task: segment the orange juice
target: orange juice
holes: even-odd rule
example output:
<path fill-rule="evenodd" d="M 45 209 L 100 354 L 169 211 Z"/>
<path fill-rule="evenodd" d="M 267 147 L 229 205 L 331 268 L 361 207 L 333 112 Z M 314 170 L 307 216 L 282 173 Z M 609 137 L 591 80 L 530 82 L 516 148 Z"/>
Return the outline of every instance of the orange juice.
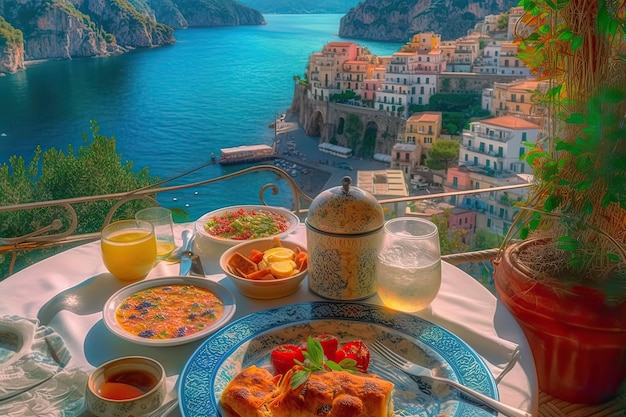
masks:
<path fill-rule="evenodd" d="M 129 228 L 113 231 L 107 234 L 103 233 L 101 244 L 102 254 L 104 263 L 108 270 L 117 278 L 121 280 L 137 280 L 145 278 L 153 267 L 156 260 L 157 246 L 154 231 L 149 229 L 145 230 L 138 228 Z"/>
<path fill-rule="evenodd" d="M 176 247 L 174 243 L 168 242 L 170 241 L 157 240 L 156 248 L 157 258 L 159 259 L 163 259 L 165 258 L 173 252 L 175 248 Z"/>

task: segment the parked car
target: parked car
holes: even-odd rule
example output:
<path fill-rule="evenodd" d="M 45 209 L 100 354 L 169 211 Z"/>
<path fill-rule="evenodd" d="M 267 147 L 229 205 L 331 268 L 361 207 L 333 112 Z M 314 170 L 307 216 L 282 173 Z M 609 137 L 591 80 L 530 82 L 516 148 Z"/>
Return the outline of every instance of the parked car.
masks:
<path fill-rule="evenodd" d="M 341 162 L 337 164 L 337 167 L 343 169 L 350 170 L 350 171 L 354 170 L 354 167 L 344 162 Z"/>

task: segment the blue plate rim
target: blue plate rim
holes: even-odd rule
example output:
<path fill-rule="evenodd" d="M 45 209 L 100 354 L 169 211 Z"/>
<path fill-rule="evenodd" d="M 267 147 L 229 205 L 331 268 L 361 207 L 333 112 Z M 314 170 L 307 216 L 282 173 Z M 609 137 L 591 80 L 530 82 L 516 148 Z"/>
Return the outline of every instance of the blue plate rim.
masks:
<path fill-rule="evenodd" d="M 211 415 L 219 416 L 217 404 L 212 397 L 209 406 L 203 403 L 202 414 L 192 414 L 186 407 L 185 379 L 187 379 L 196 359 L 204 353 L 209 345 L 218 338 L 223 337 L 233 329 L 253 320 L 261 314 L 270 315 L 276 319 L 276 323 L 269 323 L 261 328 L 255 325 L 255 331 L 245 335 L 238 334 L 238 338 L 226 337 L 231 343 L 227 349 L 223 351 L 215 361 L 216 366 L 208 370 L 210 377 L 210 386 L 213 386 L 216 377 L 215 370 L 242 344 L 267 331 L 287 325 L 318 320 L 340 320 L 364 322 L 357 317 L 342 315 L 343 312 L 359 308 L 370 313 L 374 313 L 387 317 L 387 322 L 407 320 L 419 323 L 423 326 L 430 326 L 445 335 L 447 340 L 452 339 L 464 351 L 464 357 L 475 361 L 475 365 L 481 368 L 488 380 L 489 384 L 488 388 L 490 392 L 482 392 L 499 401 L 499 393 L 495 379 L 490 371 L 483 358 L 466 342 L 447 329 L 420 317 L 374 304 L 361 302 L 311 301 L 280 306 L 262 310 L 240 317 L 218 330 L 207 338 L 193 353 L 187 361 L 177 381 L 177 395 L 179 399 L 179 409 L 182 417 L 191 417 Z M 418 340 L 440 355 L 449 363 L 456 362 L 437 345 L 432 345 L 432 341 L 424 339 L 418 334 L 402 327 L 392 326 L 385 322 L 377 321 L 373 323 L 387 327 L 396 332 Z M 285 318 L 286 314 L 275 314 L 291 309 L 309 309 L 312 313 L 310 317 L 296 320 Z M 315 315 L 317 310 L 323 310 L 331 306 L 335 310 L 339 312 L 338 316 Z M 459 401 L 459 406 L 453 417 L 462 417 L 468 405 L 464 401 Z M 497 413 L 484 409 L 484 416 L 497 415 Z M 461 383 L 468 384 L 461 375 L 457 375 Z M 350 307 L 347 310 L 341 306 Z"/>

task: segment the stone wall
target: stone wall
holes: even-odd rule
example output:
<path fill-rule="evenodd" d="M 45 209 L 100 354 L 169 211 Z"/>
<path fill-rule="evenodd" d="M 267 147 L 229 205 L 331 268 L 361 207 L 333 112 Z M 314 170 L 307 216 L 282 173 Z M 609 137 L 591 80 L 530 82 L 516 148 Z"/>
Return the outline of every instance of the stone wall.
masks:
<path fill-rule="evenodd" d="M 360 156 L 364 152 L 370 156 L 374 153 L 390 154 L 393 146 L 399 137 L 404 135 L 405 120 L 374 109 L 363 107 L 334 103 L 312 99 L 309 95 L 306 86 L 297 83 L 294 90 L 294 95 L 290 112 L 298 114 L 298 120 L 307 135 L 320 138 L 320 143 L 334 141 L 339 145 L 352 148 L 356 156 Z M 356 117 L 360 127 L 356 133 L 357 140 L 354 144 L 352 134 L 345 131 L 351 117 Z M 375 136 L 372 150 L 371 145 L 365 143 L 370 134 Z"/>

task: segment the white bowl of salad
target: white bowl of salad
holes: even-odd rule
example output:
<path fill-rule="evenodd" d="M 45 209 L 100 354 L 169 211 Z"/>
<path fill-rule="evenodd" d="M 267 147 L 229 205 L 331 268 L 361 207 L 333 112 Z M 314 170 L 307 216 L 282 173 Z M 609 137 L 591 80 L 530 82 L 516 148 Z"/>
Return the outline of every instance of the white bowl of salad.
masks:
<path fill-rule="evenodd" d="M 243 205 L 228 207 L 212 211 L 200 217 L 195 223 L 196 235 L 211 241 L 232 246 L 248 241 L 275 237 L 282 238 L 293 232 L 299 224 L 299 219 L 293 212 L 281 207 L 261 205 Z"/>

